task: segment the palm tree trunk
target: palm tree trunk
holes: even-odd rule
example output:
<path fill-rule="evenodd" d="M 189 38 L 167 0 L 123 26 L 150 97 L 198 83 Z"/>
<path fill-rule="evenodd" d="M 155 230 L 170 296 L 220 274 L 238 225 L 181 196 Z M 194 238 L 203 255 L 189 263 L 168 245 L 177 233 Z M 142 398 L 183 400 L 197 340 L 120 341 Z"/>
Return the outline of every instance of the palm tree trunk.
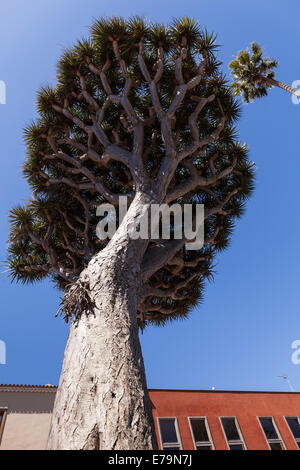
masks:
<path fill-rule="evenodd" d="M 131 240 L 128 236 L 127 226 L 150 204 L 141 195 L 137 195 L 131 205 L 121 225 L 107 247 L 93 258 L 83 273 L 84 281 L 88 280 L 90 297 L 93 301 L 93 311 L 83 311 L 79 319 L 74 319 L 71 325 L 59 386 L 55 402 L 48 442 L 48 449 L 93 450 L 140 450 L 157 448 L 151 405 L 146 383 L 145 373 L 138 333 L 138 327 L 136 318 L 141 275 L 140 270 L 142 257 L 147 245 L 147 240 Z"/>
<path fill-rule="evenodd" d="M 300 90 L 298 90 L 282 82 L 270 78 L 262 77 L 263 81 L 268 84 L 272 86 L 276 86 L 298 97 L 300 97 Z"/>

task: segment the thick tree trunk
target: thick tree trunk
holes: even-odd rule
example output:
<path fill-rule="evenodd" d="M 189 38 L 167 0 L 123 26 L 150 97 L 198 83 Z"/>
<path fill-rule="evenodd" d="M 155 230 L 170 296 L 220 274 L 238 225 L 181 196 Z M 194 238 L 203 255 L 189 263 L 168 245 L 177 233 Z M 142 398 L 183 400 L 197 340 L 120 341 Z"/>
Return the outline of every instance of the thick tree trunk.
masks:
<path fill-rule="evenodd" d="M 92 313 L 83 313 L 78 321 L 73 320 L 70 329 L 59 386 L 55 402 L 48 442 L 48 449 L 103 449 L 149 449 L 156 448 L 156 440 L 151 405 L 147 388 L 143 361 L 139 339 L 136 315 L 137 311 L 138 294 L 140 290 L 140 268 L 142 258 L 147 242 L 143 240 L 130 240 L 126 229 L 139 213 L 145 209 L 143 196 L 137 195 L 121 226 L 107 247 L 93 258 L 82 274 L 83 278 L 89 282 L 91 298 L 95 304 Z"/>
<path fill-rule="evenodd" d="M 268 78 L 263 77 L 263 81 L 273 86 L 276 86 L 298 97 L 300 97 L 300 90 L 298 90 L 282 82 L 278 81 L 274 79 Z"/>

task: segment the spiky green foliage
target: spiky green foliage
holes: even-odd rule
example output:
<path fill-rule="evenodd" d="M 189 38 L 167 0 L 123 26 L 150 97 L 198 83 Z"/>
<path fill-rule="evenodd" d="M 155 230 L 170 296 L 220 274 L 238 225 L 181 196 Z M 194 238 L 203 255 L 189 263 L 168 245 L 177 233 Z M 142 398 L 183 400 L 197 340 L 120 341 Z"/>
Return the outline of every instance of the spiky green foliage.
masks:
<path fill-rule="evenodd" d="M 263 57 L 263 52 L 260 46 L 256 42 L 251 42 L 250 50 L 242 50 L 229 65 L 233 79 L 232 88 L 235 95 L 242 95 L 245 102 L 253 101 L 255 98 L 259 98 L 267 95 L 267 90 L 273 86 L 269 80 L 275 77 L 273 69 L 277 67 L 277 63 L 275 60 L 268 57 Z"/>
<path fill-rule="evenodd" d="M 108 240 L 99 240 L 96 235 L 96 206 L 107 201 L 117 206 L 119 195 L 127 195 L 131 202 L 137 191 L 150 190 L 163 202 L 185 204 L 203 203 L 205 207 L 205 244 L 200 250 L 187 251 L 183 241 L 171 240 L 160 243 L 149 241 L 142 269 L 146 272 L 144 295 L 139 306 L 138 319 L 141 326 L 147 323 L 163 324 L 169 320 L 186 317 L 191 308 L 202 299 L 205 279 L 213 277 L 213 261 L 215 254 L 228 247 L 236 219 L 242 215 L 245 201 L 253 190 L 253 166 L 248 162 L 246 145 L 239 142 L 234 125 L 240 114 L 240 109 L 222 72 L 216 54 L 216 37 L 201 28 L 195 20 L 187 18 L 177 19 L 169 26 L 162 24 L 149 24 L 139 17 L 127 19 L 114 17 L 107 19 L 101 18 L 91 27 L 91 37 L 80 41 L 64 53 L 58 62 L 56 87 L 43 87 L 37 94 L 37 107 L 40 117 L 25 129 L 27 156 L 23 172 L 33 192 L 33 199 L 24 207 L 19 206 L 11 211 L 11 231 L 8 263 L 12 278 L 24 282 L 35 282 L 49 275 L 61 289 L 75 281 L 93 256 L 107 245 Z M 254 62 L 260 64 L 259 54 L 254 47 Z M 151 262 L 156 259 L 160 261 L 154 271 Z M 245 54 L 240 57 L 248 65 Z"/>

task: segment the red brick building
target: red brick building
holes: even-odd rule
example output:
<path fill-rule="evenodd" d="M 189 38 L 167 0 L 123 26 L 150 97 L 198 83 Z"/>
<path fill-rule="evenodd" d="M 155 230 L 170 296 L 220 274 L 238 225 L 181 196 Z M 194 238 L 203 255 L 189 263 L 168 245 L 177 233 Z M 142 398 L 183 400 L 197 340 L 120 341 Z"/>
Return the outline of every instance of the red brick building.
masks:
<path fill-rule="evenodd" d="M 300 393 L 292 392 L 269 392 L 182 390 L 150 390 L 150 395 L 153 406 L 153 414 L 160 445 L 164 448 L 179 448 L 187 450 L 197 449 L 204 450 L 208 449 L 225 450 L 260 450 L 277 449 L 300 450 Z"/>
<path fill-rule="evenodd" d="M 300 393 L 292 392 L 211 391 L 199 390 L 150 390 L 150 396 L 153 407 L 153 413 L 158 440 L 160 448 L 168 449 L 199 450 L 238 450 L 242 449 L 255 450 L 281 449 L 294 450 L 300 449 Z M 0 385 L 0 449 L 45 449 L 56 390 L 55 386 L 21 385 Z"/>

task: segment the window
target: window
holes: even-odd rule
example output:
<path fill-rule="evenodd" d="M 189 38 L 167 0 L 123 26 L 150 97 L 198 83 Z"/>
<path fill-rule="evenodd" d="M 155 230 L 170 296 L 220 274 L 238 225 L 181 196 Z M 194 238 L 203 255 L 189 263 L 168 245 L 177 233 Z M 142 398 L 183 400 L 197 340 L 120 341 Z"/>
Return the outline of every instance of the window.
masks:
<path fill-rule="evenodd" d="M 229 449 L 230 450 L 245 450 L 246 448 L 241 432 L 238 425 L 237 419 L 234 417 L 223 417 L 222 416 L 221 421 L 226 438 Z"/>
<path fill-rule="evenodd" d="M 293 432 L 292 433 L 299 448 L 300 448 L 300 422 L 299 417 L 285 417 L 286 420 L 291 432 Z"/>
<path fill-rule="evenodd" d="M 195 448 L 198 450 L 213 450 L 214 448 L 207 421 L 205 417 L 199 418 L 193 417 L 189 419 L 192 432 Z"/>
<path fill-rule="evenodd" d="M 273 417 L 259 417 L 259 420 L 267 441 L 271 450 L 283 450 L 285 449 L 284 444 L 279 434 L 274 421 Z"/>
<path fill-rule="evenodd" d="M 176 418 L 158 418 L 160 437 L 163 450 L 164 449 L 173 450 L 177 450 L 181 449 L 181 445 L 178 426 Z"/>
<path fill-rule="evenodd" d="M 6 408 L 2 408 L 1 410 L 0 408 L 0 444 L 1 442 L 1 441 L 3 433 L 5 422 L 7 411 L 7 409 Z"/>

